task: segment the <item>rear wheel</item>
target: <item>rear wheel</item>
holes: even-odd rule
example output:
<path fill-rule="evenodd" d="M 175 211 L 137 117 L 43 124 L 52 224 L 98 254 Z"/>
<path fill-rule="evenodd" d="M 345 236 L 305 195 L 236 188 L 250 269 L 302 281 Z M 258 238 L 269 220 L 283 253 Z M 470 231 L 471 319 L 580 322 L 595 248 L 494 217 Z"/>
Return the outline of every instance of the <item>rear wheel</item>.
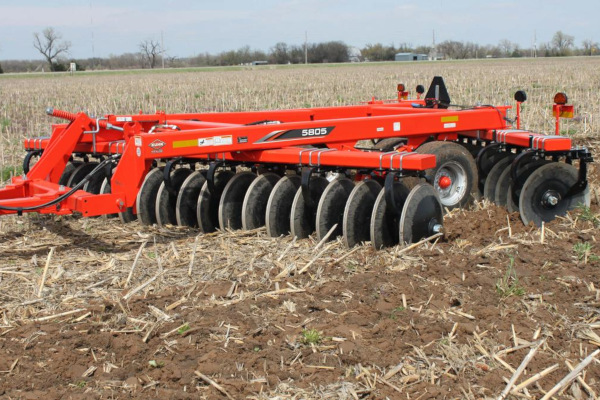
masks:
<path fill-rule="evenodd" d="M 426 178 L 428 182 L 432 183 L 439 195 L 440 200 L 443 206 L 449 209 L 466 206 L 473 198 L 473 194 L 477 188 L 477 168 L 474 160 L 470 153 L 462 145 L 452 142 L 428 142 L 418 148 L 417 152 L 421 154 L 432 154 L 436 156 L 436 167 L 426 171 Z"/>

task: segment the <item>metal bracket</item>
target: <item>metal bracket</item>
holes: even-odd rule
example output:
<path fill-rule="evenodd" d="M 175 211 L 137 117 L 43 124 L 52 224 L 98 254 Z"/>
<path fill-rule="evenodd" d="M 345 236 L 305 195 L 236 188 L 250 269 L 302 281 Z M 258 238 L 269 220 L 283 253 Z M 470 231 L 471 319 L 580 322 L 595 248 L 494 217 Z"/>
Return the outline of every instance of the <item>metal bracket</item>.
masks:
<path fill-rule="evenodd" d="M 178 157 L 168 161 L 165 166 L 163 172 L 163 178 L 165 185 L 165 187 L 169 193 L 176 196 L 177 192 L 173 186 L 171 179 L 171 172 L 175 164 L 181 163 L 183 157 Z"/>
<path fill-rule="evenodd" d="M 311 178 L 314 168 L 312 167 L 303 167 L 301 174 L 301 189 L 304 202 L 307 207 L 314 209 L 315 205 L 310 194 L 310 182 Z"/>

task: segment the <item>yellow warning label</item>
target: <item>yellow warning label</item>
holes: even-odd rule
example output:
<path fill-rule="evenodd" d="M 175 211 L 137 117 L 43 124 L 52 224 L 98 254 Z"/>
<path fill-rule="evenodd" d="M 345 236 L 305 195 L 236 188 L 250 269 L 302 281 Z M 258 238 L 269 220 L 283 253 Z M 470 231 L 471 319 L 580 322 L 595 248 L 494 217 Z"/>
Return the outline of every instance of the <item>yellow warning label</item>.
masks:
<path fill-rule="evenodd" d="M 193 140 L 189 140 L 175 141 L 173 143 L 173 148 L 180 148 L 191 147 L 195 147 L 199 144 L 198 143 L 197 139 L 191 139 Z"/>
<path fill-rule="evenodd" d="M 457 115 L 453 116 L 447 116 L 441 117 L 441 121 L 442 123 L 451 122 L 456 122 L 459 120 L 459 116 L 455 116 Z"/>

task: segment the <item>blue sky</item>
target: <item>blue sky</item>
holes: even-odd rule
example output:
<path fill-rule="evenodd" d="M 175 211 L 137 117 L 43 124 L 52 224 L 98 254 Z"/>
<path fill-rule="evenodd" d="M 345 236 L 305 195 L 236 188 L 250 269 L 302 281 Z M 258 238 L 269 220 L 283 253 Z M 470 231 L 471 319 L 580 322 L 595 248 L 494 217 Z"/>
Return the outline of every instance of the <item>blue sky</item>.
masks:
<path fill-rule="evenodd" d="M 517 43 L 522 47 L 531 47 L 535 31 L 538 43 L 548 42 L 557 29 L 574 36 L 577 47 L 585 38 L 600 42 L 600 0 L 561 1 L 557 0 L 531 1 L 423 0 L 419 1 L 367 0 L 262 0 L 223 0 L 219 1 L 163 0 L 132 1 L 128 0 L 43 0 L 0 0 L 0 59 L 42 59 L 32 45 L 34 32 L 40 32 L 47 26 L 53 27 L 72 43 L 70 56 L 74 58 L 100 57 L 138 51 L 138 44 L 145 39 L 160 40 L 162 30 L 167 55 L 182 57 L 208 52 L 215 53 L 248 45 L 254 49 L 267 50 L 279 41 L 295 44 L 303 43 L 306 30 L 309 42 L 341 40 L 352 46 L 361 47 L 369 43 L 431 45 L 433 29 L 438 42 L 446 40 L 471 41 L 482 44 L 496 44 L 504 38 Z"/>

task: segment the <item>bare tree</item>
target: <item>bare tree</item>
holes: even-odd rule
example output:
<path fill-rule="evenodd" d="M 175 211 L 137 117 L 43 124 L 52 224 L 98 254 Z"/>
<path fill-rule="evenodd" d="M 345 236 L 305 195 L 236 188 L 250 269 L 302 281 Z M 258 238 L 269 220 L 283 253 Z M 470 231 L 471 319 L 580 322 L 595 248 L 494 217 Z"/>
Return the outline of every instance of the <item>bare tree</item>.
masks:
<path fill-rule="evenodd" d="M 554 35 L 551 42 L 554 49 L 559 56 L 564 56 L 569 54 L 570 50 L 574 45 L 574 37 L 570 35 L 566 34 L 559 30 Z"/>
<path fill-rule="evenodd" d="M 33 45 L 46 59 L 49 65 L 51 71 L 56 71 L 56 66 L 55 61 L 60 54 L 67 53 L 72 43 L 65 41 L 60 41 L 62 37 L 60 33 L 56 32 L 53 27 L 48 27 L 43 30 L 41 36 L 40 33 L 34 33 L 34 40 Z"/>
<path fill-rule="evenodd" d="M 592 42 L 594 41 L 590 39 L 586 39 L 582 41 L 583 54 L 586 55 L 592 56 L 594 53 L 598 52 L 599 46 L 597 42 Z"/>
<path fill-rule="evenodd" d="M 502 39 L 499 43 L 498 45 L 504 57 L 510 57 L 513 52 L 515 48 L 515 44 L 509 40 L 507 39 Z"/>
<path fill-rule="evenodd" d="M 161 50 L 160 45 L 158 41 L 150 40 L 145 40 L 139 44 L 139 46 L 143 60 L 151 67 L 149 68 L 154 68 L 158 59 L 159 55 L 161 54 Z"/>

